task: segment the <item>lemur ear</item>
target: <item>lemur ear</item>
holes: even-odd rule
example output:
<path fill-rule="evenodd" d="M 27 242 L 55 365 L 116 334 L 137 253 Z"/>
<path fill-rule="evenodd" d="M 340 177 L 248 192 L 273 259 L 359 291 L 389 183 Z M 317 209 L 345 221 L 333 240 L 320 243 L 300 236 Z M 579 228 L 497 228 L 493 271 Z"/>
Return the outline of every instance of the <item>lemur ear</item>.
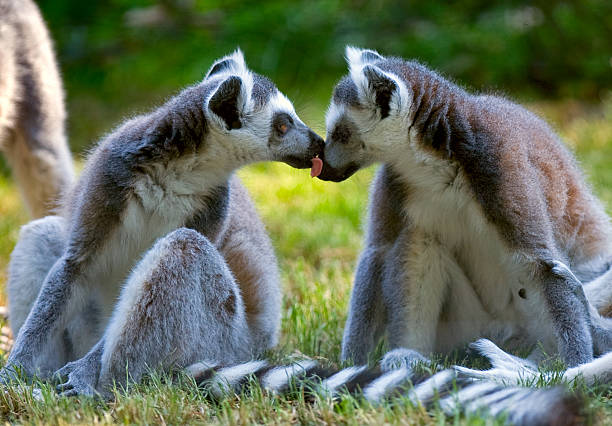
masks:
<path fill-rule="evenodd" d="M 243 83 L 241 78 L 237 76 L 230 76 L 219 86 L 208 102 L 208 106 L 209 110 L 221 119 L 228 130 L 237 129 L 242 127 L 241 117 L 246 100 L 246 96 Z"/>
<path fill-rule="evenodd" d="M 366 96 L 375 103 L 376 107 L 380 109 L 381 117 L 383 119 L 389 115 L 393 93 L 399 89 L 397 83 L 378 68 L 371 65 L 366 65 L 362 71 L 367 86 L 366 90 L 367 92 Z"/>
<path fill-rule="evenodd" d="M 220 74 L 224 72 L 239 74 L 244 73 L 248 71 L 244 57 L 242 52 L 239 48 L 229 55 L 217 60 L 211 67 L 207 73 L 205 79 L 217 74 Z"/>
<path fill-rule="evenodd" d="M 363 65 L 372 64 L 376 62 L 384 59 L 384 57 L 377 52 L 373 50 L 356 48 L 351 46 L 346 46 L 345 53 L 346 58 L 349 68 L 358 66 Z"/>

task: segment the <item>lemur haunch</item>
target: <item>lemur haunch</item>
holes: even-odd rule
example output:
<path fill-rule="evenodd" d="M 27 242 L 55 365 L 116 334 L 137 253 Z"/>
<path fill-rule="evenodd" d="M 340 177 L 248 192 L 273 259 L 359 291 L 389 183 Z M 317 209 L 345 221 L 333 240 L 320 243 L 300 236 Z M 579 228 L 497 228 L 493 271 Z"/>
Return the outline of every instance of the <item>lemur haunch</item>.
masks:
<path fill-rule="evenodd" d="M 112 382 L 124 383 L 128 366 L 130 379 L 137 381 L 147 368 L 181 368 L 201 359 L 231 363 L 247 360 L 277 343 L 281 297 L 276 259 L 264 228 L 245 189 L 231 173 L 243 165 L 263 161 L 282 161 L 299 168 L 310 168 L 311 159 L 322 150 L 323 141 L 298 118 L 290 101 L 267 79 L 248 70 L 240 50 L 214 63 L 202 82 L 188 88 L 151 113 L 128 120 L 103 139 L 89 157 L 84 171 L 65 204 L 63 215 L 38 220 L 24 227 L 11 259 L 8 286 L 10 322 L 17 340 L 0 377 L 6 382 L 16 371 L 45 378 L 61 367 L 57 374 L 69 380 L 59 387 L 65 395 L 103 393 Z"/>
<path fill-rule="evenodd" d="M 608 216 L 585 182 L 575 160 L 546 123 L 522 107 L 498 96 L 470 94 L 420 64 L 348 47 L 347 56 L 350 72 L 335 88 L 326 119 L 327 136 L 320 179 L 338 181 L 375 162 L 383 163 L 372 185 L 366 241 L 358 265 L 343 342 L 342 357 L 362 364 L 384 333 L 391 348 L 407 348 L 425 354 L 451 351 L 479 338 L 488 338 L 505 348 L 529 350 L 539 343 L 546 354 L 558 354 L 570 366 L 583 364 L 612 349 L 612 229 Z"/>
<path fill-rule="evenodd" d="M 35 3 L 30 0 L 0 0 L 0 149 L 4 154 L 10 166 L 30 214 L 34 217 L 41 217 L 51 213 L 55 209 L 62 194 L 69 190 L 74 180 L 72 160 L 65 134 L 65 113 L 63 89 L 53 50 L 45 24 Z"/>

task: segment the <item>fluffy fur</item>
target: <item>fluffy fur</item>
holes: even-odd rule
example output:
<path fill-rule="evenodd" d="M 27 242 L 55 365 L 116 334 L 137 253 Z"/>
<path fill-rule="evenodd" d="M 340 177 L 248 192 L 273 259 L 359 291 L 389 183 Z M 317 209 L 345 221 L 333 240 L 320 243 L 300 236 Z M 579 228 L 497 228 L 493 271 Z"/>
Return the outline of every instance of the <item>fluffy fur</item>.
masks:
<path fill-rule="evenodd" d="M 500 97 L 470 94 L 424 66 L 397 58 L 386 58 L 373 51 L 347 48 L 349 74 L 336 85 L 327 116 L 327 135 L 321 179 L 339 181 L 371 163 L 383 163 L 372 186 L 365 247 L 358 265 L 343 342 L 342 357 L 362 364 L 385 334 L 391 348 L 410 348 L 424 355 L 460 349 L 475 339 L 488 338 L 510 350 L 534 350 L 531 359 L 558 354 L 570 367 L 587 363 L 612 349 L 612 320 L 608 317 L 612 306 L 612 227 L 601 205 L 589 189 L 571 155 L 546 123 L 520 106 Z"/>
<path fill-rule="evenodd" d="M 269 160 L 284 161 L 296 167 L 310 167 L 310 159 L 321 151 L 324 142 L 299 120 L 291 104 L 269 80 L 248 70 L 240 50 L 214 63 L 203 82 L 186 89 L 153 112 L 127 121 L 103 139 L 89 157 L 84 171 L 58 217 L 49 217 L 25 227 L 11 259 L 8 282 L 11 326 L 17 337 L 6 366 L 0 373 L 4 382 L 18 371 L 46 378 L 61 367 L 57 374 L 67 380 L 60 388 L 65 394 L 105 392 L 113 381 L 122 384 L 128 377 L 137 382 L 147 368 L 182 368 L 198 360 L 241 362 L 276 344 L 279 324 L 281 298 L 276 260 L 268 237 L 246 190 L 232 174 L 234 170 L 249 163 Z"/>
<path fill-rule="evenodd" d="M 23 198 L 32 217 L 36 218 L 48 215 L 58 206 L 61 195 L 68 191 L 74 180 L 72 161 L 65 135 L 65 111 L 63 90 L 50 39 L 48 33 L 37 6 L 30 0 L 0 0 L 0 97 L 0 146 L 12 170 Z"/>

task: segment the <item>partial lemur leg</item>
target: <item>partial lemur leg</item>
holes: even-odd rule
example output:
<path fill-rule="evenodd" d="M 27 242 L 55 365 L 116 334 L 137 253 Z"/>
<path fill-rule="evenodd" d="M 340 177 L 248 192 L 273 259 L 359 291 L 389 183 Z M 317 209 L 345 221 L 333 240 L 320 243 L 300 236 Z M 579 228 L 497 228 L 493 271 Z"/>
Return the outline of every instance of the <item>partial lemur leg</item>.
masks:
<path fill-rule="evenodd" d="M 70 188 L 74 180 L 74 175 L 71 156 L 63 134 L 51 135 L 44 129 L 19 129 L 14 130 L 12 139 L 5 142 L 4 147 L 4 152 L 24 200 L 32 217 L 39 218 L 54 213 L 59 204 L 60 197 Z M 54 136 L 57 140 L 49 141 Z"/>
<path fill-rule="evenodd" d="M 384 330 L 384 319 L 385 315 L 382 297 L 382 285 L 384 266 L 384 257 L 388 250 L 384 247 L 367 247 L 361 255 L 356 273 L 355 281 L 350 301 L 350 307 L 344 331 L 342 346 L 342 360 L 351 360 L 357 364 L 363 364 L 367 362 L 368 356 L 374 349 Z"/>
<path fill-rule="evenodd" d="M 408 237 L 397 240 L 393 262 L 400 267 L 384 283 L 383 293 L 388 315 L 388 338 L 391 349 L 404 348 L 415 350 L 424 355 L 432 353 L 435 349 L 437 329 L 441 312 L 451 278 L 455 269 L 455 261 L 435 239 L 415 229 Z"/>
<path fill-rule="evenodd" d="M 42 219 L 35 220 L 22 227 L 17 243 L 11 255 L 8 272 L 7 292 L 8 298 L 10 324 L 13 335 L 17 336 L 19 330 L 25 321 L 36 299 L 45 278 L 52 267 L 64 252 L 66 241 L 66 224 L 64 218 L 56 216 L 49 216 Z"/>
<path fill-rule="evenodd" d="M 20 23 L 16 37 L 24 36 L 14 45 L 19 47 L 15 52 L 14 57 L 5 57 L 7 65 L 15 67 L 13 73 L 20 90 L 19 99 L 15 96 L 9 108 L 13 108 L 12 137 L 6 139 L 3 150 L 11 167 L 25 202 L 32 216 L 37 218 L 52 214 L 62 194 L 69 189 L 75 179 L 72 160 L 65 134 L 65 110 L 63 89 L 52 49 L 45 33 L 44 24 L 37 16 L 32 15 Z M 11 71 L 7 75 L 11 78 Z"/>
<path fill-rule="evenodd" d="M 225 261 L 215 247 L 204 236 L 193 230 L 182 228 L 159 240 L 138 265 L 128 279 L 102 341 L 85 357 L 68 365 L 57 373 L 61 376 L 68 376 L 68 381 L 59 388 L 66 394 L 90 394 L 96 391 L 105 395 L 113 384 L 124 385 L 127 379 L 137 382 L 150 369 L 165 370 L 183 368 L 197 361 L 206 360 L 226 364 L 237 363 L 251 358 L 253 345 L 246 320 L 243 302 L 237 285 Z"/>
<path fill-rule="evenodd" d="M 42 287 L 30 312 L 15 339 L 14 345 L 6 364 L 0 371 L 0 381 L 5 383 L 9 381 L 18 373 L 30 377 L 36 374 L 41 378 L 45 378 L 73 357 L 70 340 L 66 332 L 67 328 L 83 310 L 87 305 L 90 295 L 81 283 L 74 283 L 78 280 L 79 264 L 69 257 L 64 255 L 55 262 L 44 281 Z"/>
<path fill-rule="evenodd" d="M 602 355 L 612 351 L 612 318 L 605 317 L 601 316 L 597 310 L 594 307 L 590 306 L 590 325 L 594 351 L 596 356 Z"/>
<path fill-rule="evenodd" d="M 602 317 L 612 318 L 612 267 L 609 270 L 597 278 L 584 285 L 584 292 L 590 304 L 594 306 Z"/>
<path fill-rule="evenodd" d="M 350 308 L 342 342 L 342 360 L 351 359 L 358 364 L 365 363 L 385 331 L 389 314 L 386 297 L 392 295 L 394 288 L 402 285 L 404 258 L 402 254 L 409 233 L 404 208 L 406 200 L 404 190 L 404 185 L 400 177 L 387 166 L 383 165 L 379 169 L 371 187 L 367 232 L 364 249 L 360 257 L 350 302 Z M 393 318 L 396 322 L 400 320 L 401 312 Z M 403 299 L 397 303 L 404 305 Z"/>

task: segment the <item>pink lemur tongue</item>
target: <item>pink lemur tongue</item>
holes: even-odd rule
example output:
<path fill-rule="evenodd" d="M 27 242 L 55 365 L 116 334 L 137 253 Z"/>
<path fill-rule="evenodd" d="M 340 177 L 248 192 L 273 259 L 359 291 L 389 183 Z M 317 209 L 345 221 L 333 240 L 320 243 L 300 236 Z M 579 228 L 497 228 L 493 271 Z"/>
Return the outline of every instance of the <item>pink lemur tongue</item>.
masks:
<path fill-rule="evenodd" d="M 316 157 L 311 159 L 312 165 L 310 174 L 312 178 L 317 177 L 321 174 L 323 166 L 323 162 L 320 158 Z"/>

